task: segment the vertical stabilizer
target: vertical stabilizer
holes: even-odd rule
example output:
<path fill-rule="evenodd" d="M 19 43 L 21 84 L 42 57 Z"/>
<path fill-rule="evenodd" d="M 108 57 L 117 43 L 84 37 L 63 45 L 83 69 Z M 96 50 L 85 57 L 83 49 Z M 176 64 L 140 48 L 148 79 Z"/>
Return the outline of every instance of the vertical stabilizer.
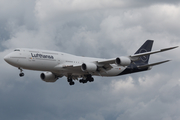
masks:
<path fill-rule="evenodd" d="M 134 53 L 137 54 L 151 51 L 153 44 L 154 41 L 152 40 L 148 40 Z M 134 62 L 136 65 L 141 65 L 148 64 L 148 63 L 150 56 L 151 55 L 147 55 L 140 57 L 140 59 L 139 60 Z"/>

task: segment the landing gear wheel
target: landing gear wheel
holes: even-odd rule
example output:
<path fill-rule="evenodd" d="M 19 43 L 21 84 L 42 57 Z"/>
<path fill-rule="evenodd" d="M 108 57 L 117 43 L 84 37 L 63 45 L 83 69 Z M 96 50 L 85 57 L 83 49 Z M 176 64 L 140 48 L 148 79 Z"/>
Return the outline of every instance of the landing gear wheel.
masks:
<path fill-rule="evenodd" d="M 69 85 L 73 85 L 76 84 L 72 81 L 73 82 L 69 82 Z"/>
<path fill-rule="evenodd" d="M 82 83 L 83 83 L 83 79 L 80 79 L 79 82 Z"/>
<path fill-rule="evenodd" d="M 93 82 L 94 80 L 94 78 L 92 76 L 89 80 L 89 82 Z"/>
<path fill-rule="evenodd" d="M 85 83 L 89 82 L 88 81 L 83 79 L 80 79 L 79 82 L 84 84 Z"/>
<path fill-rule="evenodd" d="M 20 73 L 19 76 L 22 77 L 24 76 L 24 73 Z"/>
<path fill-rule="evenodd" d="M 87 80 L 83 80 L 83 84 L 89 82 Z"/>

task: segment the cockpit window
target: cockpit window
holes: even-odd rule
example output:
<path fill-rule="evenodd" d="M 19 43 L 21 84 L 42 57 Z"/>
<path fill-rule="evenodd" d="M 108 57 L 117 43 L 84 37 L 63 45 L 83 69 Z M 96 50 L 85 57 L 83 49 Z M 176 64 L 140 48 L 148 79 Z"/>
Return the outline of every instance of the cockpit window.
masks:
<path fill-rule="evenodd" d="M 19 49 L 15 49 L 14 51 L 21 51 Z"/>

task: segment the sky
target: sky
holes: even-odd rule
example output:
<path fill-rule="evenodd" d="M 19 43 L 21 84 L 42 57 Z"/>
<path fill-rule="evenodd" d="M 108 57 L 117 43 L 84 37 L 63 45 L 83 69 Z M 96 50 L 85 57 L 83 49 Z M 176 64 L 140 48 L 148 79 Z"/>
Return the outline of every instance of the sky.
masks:
<path fill-rule="evenodd" d="M 20 71 L 16 68 L 11 66 L 4 61 L 3 57 L 12 51 L 16 48 L 33 48 L 59 51 L 82 56 L 105 58 L 112 58 L 134 54 L 137 49 L 148 39 L 154 40 L 153 50 L 157 50 L 163 48 L 180 45 L 180 4 L 179 0 L 135 0 L 64 0 L 0 0 L 0 64 L 1 68 L 0 75 L 0 119 L 13 120 L 97 120 L 176 120 L 180 120 L 180 80 L 179 75 L 180 63 L 179 48 L 171 51 L 156 54 L 151 56 L 150 63 L 168 59 L 173 60 L 168 63 L 153 67 L 151 71 L 144 72 L 115 77 L 95 77 L 94 83 L 81 84 L 76 81 L 74 86 L 70 86 L 64 76 L 54 83 L 49 83 L 43 82 L 40 78 L 41 71 L 34 71 L 24 70 L 25 75 L 22 79 L 18 76 Z"/>

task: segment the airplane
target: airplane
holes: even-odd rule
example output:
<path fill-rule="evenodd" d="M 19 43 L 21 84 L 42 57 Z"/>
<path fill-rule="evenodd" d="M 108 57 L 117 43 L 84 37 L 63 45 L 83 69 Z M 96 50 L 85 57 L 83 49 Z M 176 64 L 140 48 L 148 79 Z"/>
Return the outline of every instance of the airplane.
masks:
<path fill-rule="evenodd" d="M 75 84 L 75 80 L 79 81 L 81 83 L 93 82 L 94 80 L 95 79 L 91 76 L 104 76 L 106 77 L 123 75 L 128 74 L 150 70 L 153 66 L 168 62 L 171 60 L 166 60 L 159 62 L 148 64 L 149 59 L 151 54 L 153 54 L 166 51 L 177 48 L 179 46 L 171 47 L 154 51 L 151 51 L 153 44 L 154 40 L 147 40 L 135 53 L 135 54 L 127 56 L 122 56 L 114 58 L 108 59 L 96 58 L 77 56 L 74 55 L 61 52 L 52 51 L 35 49 L 19 48 L 15 49 L 15 50 L 4 57 L 4 60 L 11 65 L 18 68 L 20 71 L 19 77 L 20 75 L 20 77 L 24 76 L 23 69 L 33 70 L 40 71 L 44 71 L 44 72 L 40 74 L 40 77 L 43 81 L 48 82 L 54 82 L 59 78 L 66 76 L 70 86 Z"/>

